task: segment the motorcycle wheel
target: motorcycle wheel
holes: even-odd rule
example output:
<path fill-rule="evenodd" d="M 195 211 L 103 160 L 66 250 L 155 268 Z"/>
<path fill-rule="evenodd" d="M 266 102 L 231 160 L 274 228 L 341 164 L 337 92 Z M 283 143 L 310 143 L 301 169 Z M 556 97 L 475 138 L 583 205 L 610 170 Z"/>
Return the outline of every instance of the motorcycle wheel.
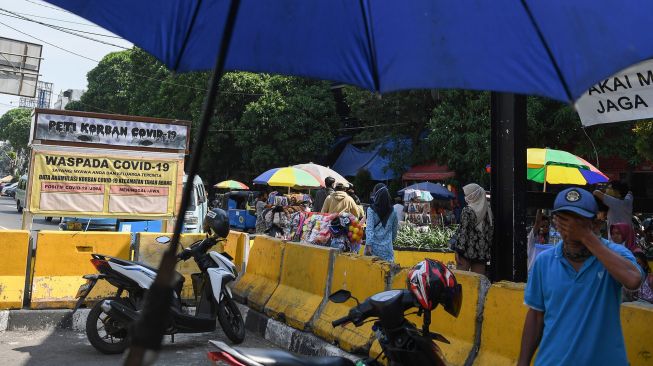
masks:
<path fill-rule="evenodd" d="M 109 354 L 118 354 L 123 353 L 129 344 L 128 339 L 128 333 L 127 326 L 112 318 L 102 310 L 101 306 L 104 300 L 118 301 L 127 304 L 124 300 L 117 298 L 107 298 L 97 302 L 90 311 L 86 323 L 86 331 L 87 337 L 92 346 L 102 353 Z"/>
<path fill-rule="evenodd" d="M 245 336 L 245 327 L 243 319 L 237 306 L 227 292 L 225 292 L 222 301 L 218 304 L 217 315 L 220 325 L 227 336 L 233 343 L 238 344 L 243 343 Z"/>

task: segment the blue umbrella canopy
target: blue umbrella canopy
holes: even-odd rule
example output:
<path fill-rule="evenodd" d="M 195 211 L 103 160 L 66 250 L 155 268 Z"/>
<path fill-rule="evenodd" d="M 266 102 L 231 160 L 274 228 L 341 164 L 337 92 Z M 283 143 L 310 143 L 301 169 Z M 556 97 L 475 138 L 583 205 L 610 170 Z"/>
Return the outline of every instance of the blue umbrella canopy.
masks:
<path fill-rule="evenodd" d="M 414 88 L 454 88 L 501 91 L 540 95 L 567 102 L 575 100 L 598 81 L 628 66 L 653 56 L 653 40 L 648 29 L 653 8 L 653 0 L 613 1 L 585 0 L 478 0 L 470 1 L 414 0 L 410 1 L 370 0 L 242 0 L 226 60 L 225 69 L 298 75 L 348 83 L 375 91 L 385 92 Z M 46 0 L 83 17 L 121 36 L 155 56 L 171 69 L 182 72 L 213 69 L 230 5 L 230 0 Z"/>
<path fill-rule="evenodd" d="M 427 182 L 421 182 L 409 186 L 397 192 L 402 195 L 405 190 L 412 189 L 417 190 L 426 191 L 430 192 L 432 196 L 436 199 L 447 200 L 455 198 L 455 195 L 441 184 L 437 183 Z"/>

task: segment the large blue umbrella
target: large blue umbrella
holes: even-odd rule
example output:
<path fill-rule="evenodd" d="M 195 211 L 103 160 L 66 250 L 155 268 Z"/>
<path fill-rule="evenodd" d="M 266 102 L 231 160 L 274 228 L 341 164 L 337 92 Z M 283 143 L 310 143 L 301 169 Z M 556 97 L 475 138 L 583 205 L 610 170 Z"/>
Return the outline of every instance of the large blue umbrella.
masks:
<path fill-rule="evenodd" d="M 89 20 L 127 39 L 153 55 L 175 71 L 213 70 L 189 167 L 189 182 L 195 178 L 217 91 L 219 78 L 224 70 L 239 70 L 288 74 L 343 82 L 382 92 L 414 88 L 450 88 L 479 89 L 541 95 L 567 102 L 575 100 L 596 82 L 628 66 L 653 56 L 653 40 L 648 29 L 653 0 L 611 1 L 587 0 L 448 0 L 327 0 L 47 0 Z M 183 220 L 176 220 L 172 240 L 162 259 L 159 272 L 147 296 L 145 307 L 131 336 L 132 346 L 125 365 L 141 365 L 146 349 L 157 349 L 165 329 L 165 322 L 172 299 L 172 285 L 176 256 Z M 190 201 L 192 185 L 185 185 L 179 211 L 184 212 Z"/>
<path fill-rule="evenodd" d="M 567 102 L 575 100 L 598 81 L 628 66 L 653 56 L 653 39 L 648 28 L 653 11 L 653 0 L 612 1 L 590 0 L 407 0 L 241 0 L 224 69 L 287 74 L 344 82 L 375 91 L 385 92 L 413 88 L 450 88 L 479 89 L 541 95 Z M 156 57 L 170 68 L 181 72 L 213 69 L 220 45 L 231 0 L 47 0 L 89 20 L 127 39 Z"/>
<path fill-rule="evenodd" d="M 403 195 L 404 191 L 410 189 L 425 191 L 430 192 L 432 196 L 436 199 L 445 200 L 449 200 L 455 198 L 455 195 L 441 184 L 437 183 L 427 182 L 421 182 L 409 186 L 398 191 L 399 195 Z"/>

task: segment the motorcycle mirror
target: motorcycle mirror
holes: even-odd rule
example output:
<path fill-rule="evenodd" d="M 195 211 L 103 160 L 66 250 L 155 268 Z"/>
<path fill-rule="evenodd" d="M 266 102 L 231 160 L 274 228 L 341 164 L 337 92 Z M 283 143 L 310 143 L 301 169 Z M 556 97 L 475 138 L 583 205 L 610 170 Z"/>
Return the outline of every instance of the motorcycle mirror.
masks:
<path fill-rule="evenodd" d="M 352 297 L 351 292 L 343 289 L 337 291 L 329 296 L 329 300 L 335 303 L 343 303 L 350 299 Z"/>
<path fill-rule="evenodd" d="M 162 244 L 169 244 L 171 240 L 169 237 L 165 236 L 160 236 L 155 239 L 157 243 Z"/>

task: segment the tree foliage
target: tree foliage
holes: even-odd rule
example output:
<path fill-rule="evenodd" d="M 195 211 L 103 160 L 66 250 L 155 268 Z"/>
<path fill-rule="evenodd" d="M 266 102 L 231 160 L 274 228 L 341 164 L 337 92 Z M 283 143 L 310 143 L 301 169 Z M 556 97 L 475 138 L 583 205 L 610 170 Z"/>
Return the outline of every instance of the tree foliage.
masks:
<path fill-rule="evenodd" d="M 637 135 L 637 139 L 635 145 L 637 151 L 640 158 L 650 161 L 653 161 L 653 121 L 643 121 L 637 123 L 634 129 L 635 134 Z"/>
<path fill-rule="evenodd" d="M 0 140 L 8 141 L 11 149 L 4 154 L 8 153 L 12 160 L 11 167 L 13 169 L 24 170 L 28 155 L 28 149 L 29 135 L 31 124 L 31 110 L 22 108 L 16 108 L 10 110 L 0 117 Z"/>
<path fill-rule="evenodd" d="M 428 142 L 432 156 L 439 162 L 447 164 L 457 175 L 456 180 L 463 184 L 472 181 L 487 187 L 489 182 L 489 176 L 485 171 L 485 167 L 490 161 L 490 96 L 488 92 L 482 92 L 455 90 L 441 92 L 441 102 L 433 111 L 429 124 L 430 130 L 428 137 Z"/>
<path fill-rule="evenodd" d="M 339 123 L 328 83 L 300 78 L 241 72 L 226 73 L 221 80 L 215 108 L 203 153 L 200 174 L 210 182 L 228 178 L 247 180 L 269 168 L 320 159 L 332 142 Z M 88 90 L 78 103 L 69 103 L 67 109 L 137 115 L 187 120 L 192 122 L 192 139 L 197 130 L 208 81 L 208 73 L 174 74 L 150 55 L 138 49 L 108 54 L 88 75 Z"/>

